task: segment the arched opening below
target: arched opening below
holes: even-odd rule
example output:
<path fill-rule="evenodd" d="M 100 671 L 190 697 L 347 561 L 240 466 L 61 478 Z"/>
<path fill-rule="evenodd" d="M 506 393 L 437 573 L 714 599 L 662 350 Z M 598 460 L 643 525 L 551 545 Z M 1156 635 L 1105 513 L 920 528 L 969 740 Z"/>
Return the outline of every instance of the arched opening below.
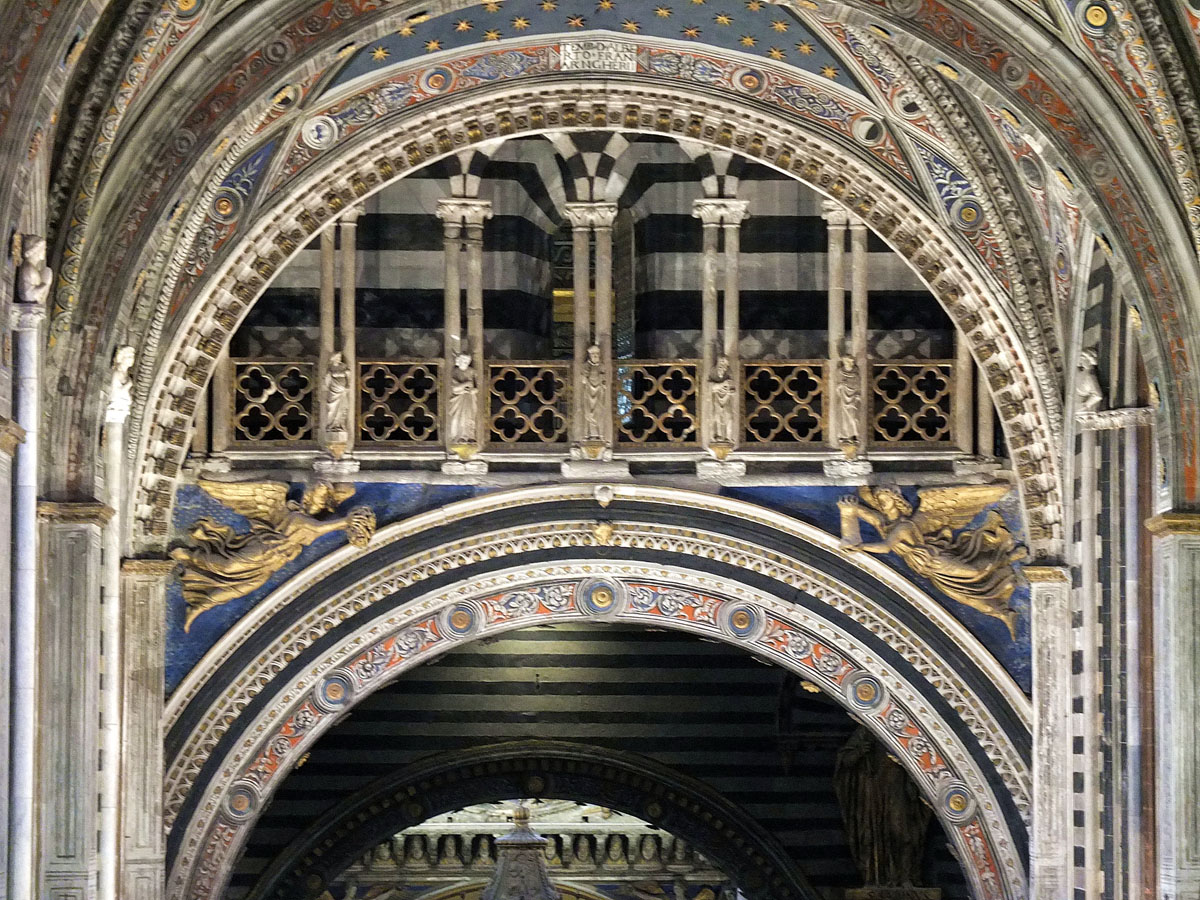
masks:
<path fill-rule="evenodd" d="M 703 641 L 685 634 L 612 624 L 571 624 L 529 628 L 455 648 L 431 664 L 421 665 L 364 700 L 314 746 L 303 765 L 289 776 L 259 822 L 234 875 L 228 896 L 265 900 L 296 894 L 315 900 L 366 856 L 429 818 L 474 804 L 498 802 L 516 796 L 588 802 L 640 818 L 696 848 L 750 898 L 836 898 L 865 884 L 847 829 L 837 783 L 840 754 L 862 731 L 840 707 L 782 668 L 767 666 L 732 646 Z M 968 888 L 940 827 L 926 819 L 915 836 L 920 872 L 912 881 L 939 890 L 946 900 L 966 900 Z"/>

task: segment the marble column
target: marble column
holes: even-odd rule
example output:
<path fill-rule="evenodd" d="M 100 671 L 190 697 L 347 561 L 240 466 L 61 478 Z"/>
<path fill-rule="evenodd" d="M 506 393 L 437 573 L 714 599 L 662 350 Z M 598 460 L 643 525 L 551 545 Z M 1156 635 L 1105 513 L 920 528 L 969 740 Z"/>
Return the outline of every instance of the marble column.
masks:
<path fill-rule="evenodd" d="M 1033 764 L 1034 784 L 1030 874 L 1032 900 L 1061 900 L 1072 895 L 1072 768 L 1071 717 L 1072 677 L 1071 659 L 1072 641 L 1069 568 L 1060 566 L 1026 566 L 1023 571 L 1031 586 L 1034 706 Z"/>
<path fill-rule="evenodd" d="M 16 452 L 13 507 L 12 578 L 10 787 L 8 831 L 9 865 L 8 893 L 10 898 L 33 898 L 38 894 L 36 853 L 38 824 L 35 819 L 39 710 L 38 686 L 39 638 L 38 606 L 39 586 L 37 499 L 39 487 L 39 456 L 40 394 L 43 306 L 39 304 L 13 304 L 11 324 L 14 332 L 16 363 L 15 420 L 26 436 Z"/>
<path fill-rule="evenodd" d="M 7 817 L 9 806 L 10 755 L 11 722 L 10 669 L 12 614 L 11 576 L 12 566 L 12 538 L 13 460 L 17 447 L 24 440 L 24 431 L 12 420 L 0 417 L 0 815 Z M 0 840 L 0 897 L 8 898 L 9 854 L 9 840 Z M 5 817 L 3 830 L 7 830 L 8 824 Z"/>
<path fill-rule="evenodd" d="M 121 676 L 123 691 L 122 771 L 120 803 L 121 844 L 120 900 L 162 900 L 165 882 L 165 850 L 162 826 L 163 740 L 161 718 L 164 701 L 165 621 L 165 592 L 168 579 L 176 567 L 172 561 L 157 559 L 125 559 L 120 568 L 124 632 L 138 637 L 127 644 Z"/>
<path fill-rule="evenodd" d="M 1156 516 L 1146 523 L 1154 538 L 1153 562 L 1155 651 L 1156 719 L 1155 747 L 1157 784 L 1156 805 L 1158 868 L 1157 900 L 1197 900 L 1200 895 L 1200 739 L 1200 644 L 1197 640 L 1200 626 L 1200 511 L 1179 511 Z"/>
<path fill-rule="evenodd" d="M 725 201 L 713 198 L 702 198 L 693 202 L 693 216 L 699 218 L 702 224 L 701 291 L 701 308 L 700 368 L 698 374 L 699 393 L 697 407 L 700 419 L 700 438 L 702 446 L 708 448 L 713 445 L 713 427 L 715 408 L 710 391 L 706 389 L 714 371 L 718 351 L 719 287 L 718 279 L 720 263 L 719 255 L 722 220 L 725 212 Z"/>
<path fill-rule="evenodd" d="M 336 293 L 336 246 L 335 225 L 322 230 L 320 237 L 319 316 L 318 328 L 319 334 L 319 355 L 317 373 L 317 385 L 323 390 L 326 381 L 331 359 L 337 350 L 336 317 L 337 300 Z M 327 421 L 325 403 L 318 402 L 318 429 L 322 446 L 328 448 L 330 441 L 329 433 L 332 423 Z"/>
<path fill-rule="evenodd" d="M 590 216 L 594 235 L 595 255 L 594 344 L 600 348 L 600 360 L 603 376 L 605 397 L 612 398 L 613 356 L 613 227 L 618 210 L 615 203 L 593 203 Z M 611 410 L 607 410 L 601 421 L 601 440 L 610 449 L 613 442 L 613 427 Z"/>
<path fill-rule="evenodd" d="M 973 413 L 974 393 L 974 361 L 965 335 L 956 328 L 954 332 L 956 357 L 953 373 L 953 413 L 952 430 L 955 444 L 960 451 L 969 454 L 974 450 L 974 417 Z"/>
<path fill-rule="evenodd" d="M 583 400 L 587 353 L 592 341 L 591 309 L 590 204 L 582 203 L 568 203 L 563 210 L 572 227 L 573 292 L 572 435 L 572 444 L 577 447 L 585 445 L 588 437 Z"/>
<path fill-rule="evenodd" d="M 38 678 L 39 742 L 37 756 L 39 897 L 92 900 L 97 890 L 98 770 L 97 766 L 99 729 L 101 548 L 103 526 L 111 519 L 111 507 L 96 501 L 61 502 L 40 501 L 37 510 L 41 523 L 44 602 L 40 603 Z"/>
<path fill-rule="evenodd" d="M 351 407 L 356 408 L 358 373 L 356 345 L 357 232 L 357 220 L 361 210 L 351 209 L 339 219 L 340 239 L 340 272 L 338 348 L 350 373 Z M 352 452 L 355 441 L 355 430 L 350 428 L 342 453 L 348 454 Z"/>
<path fill-rule="evenodd" d="M 123 347 L 117 352 L 105 422 L 103 444 L 107 501 L 112 514 L 103 532 L 101 602 L 101 655 L 104 672 L 101 695 L 98 900 L 119 900 L 119 870 L 120 866 L 119 815 L 122 697 L 123 693 L 122 666 L 123 638 L 120 587 L 120 567 L 123 523 L 121 517 L 124 481 L 125 426 L 132 407 L 131 367 L 134 361 L 133 347 Z"/>
<path fill-rule="evenodd" d="M 988 459 L 994 457 L 995 435 L 994 431 L 995 419 L 994 407 L 989 385 L 986 375 L 981 368 L 976 367 L 975 374 L 976 398 L 976 436 L 975 451 L 978 456 Z"/>
<path fill-rule="evenodd" d="M 447 458 L 442 470 L 449 474 L 476 475 L 486 473 L 486 462 L 472 458 L 485 443 L 483 428 L 488 397 L 488 368 L 485 356 L 483 297 L 484 222 L 493 215 L 490 201 L 456 197 L 439 199 L 437 213 L 443 222 L 444 274 L 444 319 L 442 397 L 442 422 Z M 462 354 L 468 355 L 475 386 L 475 411 L 472 422 L 463 427 L 450 428 L 449 404 L 456 384 L 455 367 L 456 357 Z M 464 342 L 462 267 L 466 269 L 465 287 L 466 337 Z"/>
<path fill-rule="evenodd" d="M 827 336 L 830 373 L 836 370 L 837 361 L 847 348 L 843 347 L 845 327 L 845 234 L 849 216 L 844 207 L 834 201 L 826 200 L 822 202 L 822 215 L 827 224 Z M 831 434 L 828 439 L 833 449 L 839 449 L 836 437 Z"/>
<path fill-rule="evenodd" d="M 849 220 L 851 251 L 851 322 L 850 349 L 860 368 L 862 404 L 859 411 L 858 424 L 864 452 L 870 447 L 872 431 L 870 424 L 872 368 L 867 345 L 869 298 L 868 230 L 866 223 L 852 215 Z"/>
<path fill-rule="evenodd" d="M 222 454 L 229 449 L 233 434 L 234 399 L 233 366 L 229 353 L 228 343 L 215 361 L 211 382 L 212 398 L 211 433 L 211 456 Z"/>

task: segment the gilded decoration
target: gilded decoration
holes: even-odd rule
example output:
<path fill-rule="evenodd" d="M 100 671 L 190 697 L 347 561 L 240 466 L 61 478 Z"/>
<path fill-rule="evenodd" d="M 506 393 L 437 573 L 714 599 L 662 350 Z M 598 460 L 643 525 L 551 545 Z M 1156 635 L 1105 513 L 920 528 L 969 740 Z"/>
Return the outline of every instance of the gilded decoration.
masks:
<path fill-rule="evenodd" d="M 334 510 L 356 493 L 354 485 L 320 482 L 307 489 L 299 501 L 287 500 L 288 484 L 280 482 L 225 483 L 201 480 L 199 485 L 214 498 L 250 521 L 250 532 L 242 533 L 207 516 L 196 521 L 189 532 L 193 545 L 172 549 L 170 556 L 184 566 L 181 578 L 187 608 L 185 632 L 199 614 L 257 590 L 276 572 L 297 557 L 304 548 L 323 535 L 345 530 L 352 545 L 365 548 L 376 530 L 375 514 L 365 506 L 354 507 L 343 517 L 325 519 L 317 518 Z"/>
<path fill-rule="evenodd" d="M 864 551 L 877 554 L 896 553 L 913 572 L 930 580 L 938 589 L 956 601 L 1004 622 L 1014 642 L 1017 638 L 1017 612 L 1008 605 L 1016 586 L 1016 573 L 1012 564 L 1027 557 L 1027 550 L 1016 542 L 998 512 L 990 510 L 980 527 L 966 527 L 990 505 L 1000 501 L 1010 490 L 1005 484 L 919 489 L 919 509 L 915 509 L 896 487 L 859 487 L 859 498 L 847 496 L 838 502 L 842 518 L 842 548 L 848 551 Z M 865 522 L 877 531 L 881 541 L 863 543 L 859 522 Z M 871 508 L 861 506 L 860 499 Z"/>

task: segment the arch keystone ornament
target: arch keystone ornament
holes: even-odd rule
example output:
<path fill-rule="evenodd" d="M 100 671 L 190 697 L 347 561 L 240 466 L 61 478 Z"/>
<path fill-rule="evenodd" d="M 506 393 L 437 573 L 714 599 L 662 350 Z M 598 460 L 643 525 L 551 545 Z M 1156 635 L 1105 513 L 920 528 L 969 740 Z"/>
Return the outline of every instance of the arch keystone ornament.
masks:
<path fill-rule="evenodd" d="M 517 490 L 478 497 L 382 529 L 367 555 L 336 550 L 255 606 L 182 683 L 168 708 L 170 762 L 166 789 L 172 863 L 168 894 L 180 900 L 218 895 L 257 816 L 288 772 L 326 730 L 363 697 L 457 645 L 533 625 L 566 622 L 622 623 L 677 630 L 727 643 L 796 674 L 832 698 L 869 729 L 902 763 L 943 823 L 978 898 L 1014 900 L 1025 897 L 1025 814 L 1029 799 L 1029 703 L 987 651 L 942 607 L 878 561 L 842 555 L 834 537 L 773 512 L 724 498 L 642 486 L 616 486 L 607 512 L 615 526 L 612 546 L 597 546 L 591 539 L 594 485 L 580 484 Z"/>

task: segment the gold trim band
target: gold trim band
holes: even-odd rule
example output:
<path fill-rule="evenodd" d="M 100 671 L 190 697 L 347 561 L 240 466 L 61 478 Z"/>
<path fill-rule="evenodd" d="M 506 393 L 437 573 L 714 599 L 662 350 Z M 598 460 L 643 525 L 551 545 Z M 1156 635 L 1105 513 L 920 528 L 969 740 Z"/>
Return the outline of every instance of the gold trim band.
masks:
<path fill-rule="evenodd" d="M 1182 511 L 1173 511 L 1157 515 L 1145 521 L 1145 525 L 1151 534 L 1158 536 L 1172 534 L 1200 535 L 1200 512 Z"/>

